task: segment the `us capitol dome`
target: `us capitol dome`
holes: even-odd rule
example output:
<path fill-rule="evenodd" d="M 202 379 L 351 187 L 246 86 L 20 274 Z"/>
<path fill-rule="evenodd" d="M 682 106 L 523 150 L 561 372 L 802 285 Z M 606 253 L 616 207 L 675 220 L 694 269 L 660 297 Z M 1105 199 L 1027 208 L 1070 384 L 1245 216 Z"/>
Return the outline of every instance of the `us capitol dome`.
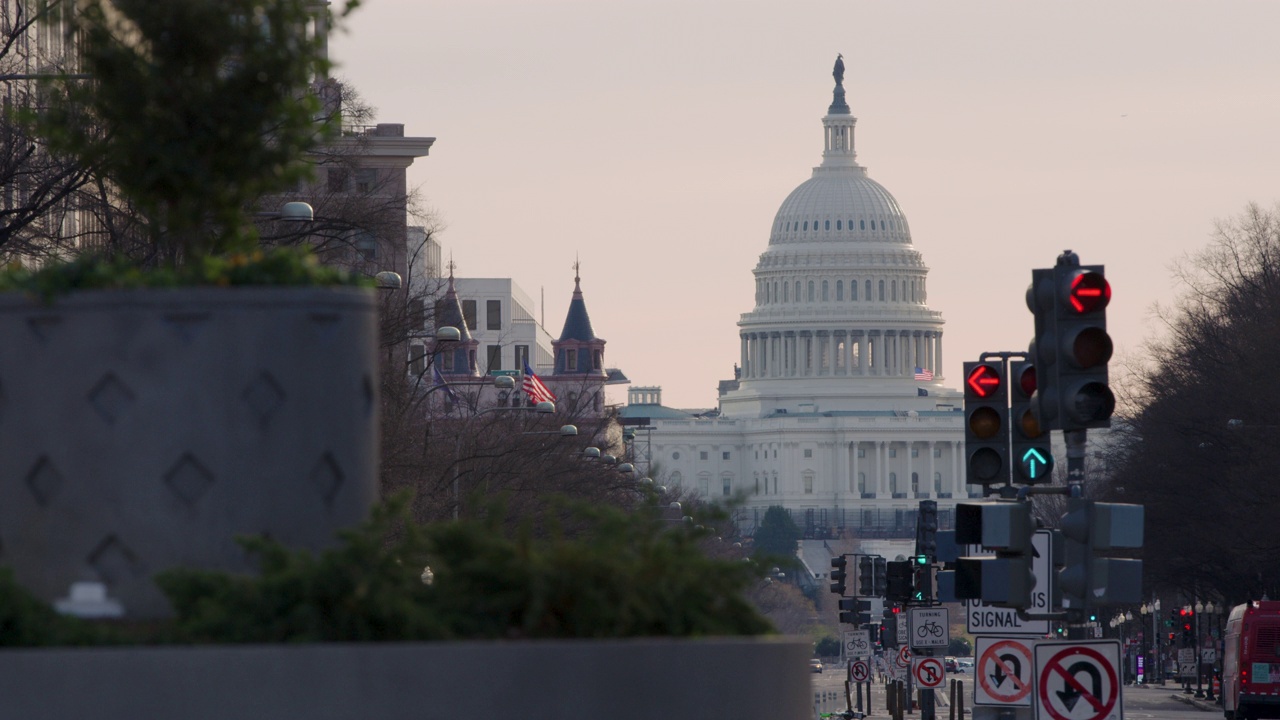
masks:
<path fill-rule="evenodd" d="M 823 148 L 821 163 L 781 204 L 769 230 L 768 243 L 754 270 L 755 305 L 738 319 L 741 350 L 732 380 L 720 381 L 719 406 L 707 412 L 663 407 L 660 387 L 632 387 L 622 417 L 631 430 L 629 454 L 661 484 L 680 487 L 715 501 L 741 496 L 740 524 L 750 533 L 770 506 L 783 506 L 809 538 L 860 537 L 865 551 L 893 557 L 913 539 L 919 499 L 938 500 L 940 528 L 952 526 L 955 500 L 982 494 L 964 479 L 962 393 L 942 384 L 943 315 L 927 305 L 928 266 L 913 244 L 908 219 L 894 196 L 857 162 L 854 118 L 845 98 L 843 61 L 836 59 L 832 100 L 822 120 Z"/>

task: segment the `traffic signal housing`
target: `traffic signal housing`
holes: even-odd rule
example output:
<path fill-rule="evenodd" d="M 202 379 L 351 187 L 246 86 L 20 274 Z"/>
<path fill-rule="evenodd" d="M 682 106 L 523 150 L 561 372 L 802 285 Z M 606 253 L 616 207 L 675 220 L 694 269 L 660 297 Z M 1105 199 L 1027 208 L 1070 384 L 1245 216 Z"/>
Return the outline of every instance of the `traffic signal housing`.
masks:
<path fill-rule="evenodd" d="M 1031 346 L 1033 361 L 1038 370 L 1039 389 L 1033 402 L 1043 430 L 1060 429 L 1066 431 L 1109 427 L 1115 403 L 1114 396 L 1109 386 L 1108 363 L 1113 351 L 1113 343 L 1106 331 L 1106 309 L 1112 296 L 1103 265 L 1081 266 L 1075 253 L 1067 251 L 1060 256 L 1054 268 L 1033 270 L 1032 284 L 1027 293 L 1027 303 L 1035 318 L 1036 335 Z"/>
<path fill-rule="evenodd" d="M 1060 524 L 1064 547 L 1064 567 L 1059 571 L 1057 587 L 1062 594 L 1062 607 L 1081 610 L 1102 605 L 1122 603 L 1137 603 L 1142 601 L 1142 561 L 1138 559 L 1105 557 L 1098 553 L 1118 549 L 1143 547 L 1144 506 L 1135 504 L 1103 503 L 1071 496 Z"/>
<path fill-rule="evenodd" d="M 921 500 L 919 504 L 918 517 L 918 543 L 917 552 L 927 558 L 926 563 L 933 562 L 936 557 L 937 551 L 938 511 L 937 500 Z"/>
<path fill-rule="evenodd" d="M 912 562 L 908 560 L 892 561 L 886 563 L 887 578 L 886 587 L 886 601 L 892 603 L 906 602 L 910 600 L 914 590 L 913 583 L 913 571 Z"/>
<path fill-rule="evenodd" d="M 871 597 L 875 595 L 874 588 L 874 564 L 871 556 L 865 555 L 858 555 L 858 579 L 856 595 L 860 597 Z"/>
<path fill-rule="evenodd" d="M 831 562 L 832 570 L 830 574 L 830 591 L 841 596 L 845 595 L 847 589 L 846 585 L 847 569 L 848 560 L 846 556 L 843 555 L 831 558 Z"/>
<path fill-rule="evenodd" d="M 887 560 L 882 556 L 873 556 L 873 569 L 874 573 L 873 586 L 873 596 L 883 598 L 887 596 Z"/>
<path fill-rule="evenodd" d="M 1037 389 L 1037 368 L 1033 361 L 1015 361 L 1010 363 L 1009 382 L 1010 399 L 1009 420 L 1011 435 L 1011 463 L 1015 469 L 1015 481 L 1024 484 L 1038 484 L 1050 482 L 1054 463 L 1049 433 L 1041 428 L 1040 421 L 1032 406 L 1033 396 Z"/>
<path fill-rule="evenodd" d="M 965 450 L 967 483 L 986 486 L 1008 480 L 1008 389 L 1002 360 L 991 361 L 967 362 L 963 363 L 964 377 Z"/>
<path fill-rule="evenodd" d="M 963 599 L 979 599 L 996 606 L 1016 608 L 1031 608 L 1031 593 L 1036 581 L 1033 569 L 1033 538 L 1036 528 L 1029 502 L 1000 502 L 962 503 L 956 505 L 956 540 L 958 544 L 978 545 L 995 553 L 994 557 L 984 556 L 961 557 L 957 560 L 954 581 L 955 597 Z"/>

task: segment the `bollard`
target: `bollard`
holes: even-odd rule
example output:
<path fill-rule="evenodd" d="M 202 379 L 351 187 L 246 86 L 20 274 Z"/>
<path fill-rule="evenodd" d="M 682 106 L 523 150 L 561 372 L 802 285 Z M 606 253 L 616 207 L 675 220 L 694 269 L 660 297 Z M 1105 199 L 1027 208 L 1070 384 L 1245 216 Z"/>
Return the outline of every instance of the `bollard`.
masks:
<path fill-rule="evenodd" d="M 872 704 L 871 700 L 872 696 L 872 684 L 869 679 L 866 683 L 866 708 L 865 713 L 869 716 L 872 712 Z"/>
<path fill-rule="evenodd" d="M 957 683 L 957 703 L 956 701 L 957 709 L 956 714 L 957 720 L 963 720 L 964 714 L 964 689 L 963 682 L 958 680 Z"/>

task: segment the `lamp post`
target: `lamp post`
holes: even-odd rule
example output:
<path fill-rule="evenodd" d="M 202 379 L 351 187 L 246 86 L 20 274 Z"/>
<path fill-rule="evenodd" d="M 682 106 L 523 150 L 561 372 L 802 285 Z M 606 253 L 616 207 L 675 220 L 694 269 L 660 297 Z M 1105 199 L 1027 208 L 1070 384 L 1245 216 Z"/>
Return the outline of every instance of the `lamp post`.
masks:
<path fill-rule="evenodd" d="M 1218 698 L 1214 695 L 1214 679 L 1217 674 L 1216 669 L 1216 663 L 1219 661 L 1216 655 L 1217 645 L 1217 640 L 1214 635 L 1214 631 L 1217 626 L 1214 620 L 1214 617 L 1218 610 L 1212 601 L 1204 606 L 1204 611 L 1208 616 L 1209 638 L 1215 651 L 1215 658 L 1210 667 L 1210 677 L 1205 697 L 1205 699 L 1211 702 L 1216 702 Z"/>
<path fill-rule="evenodd" d="M 1193 608 L 1195 614 L 1194 619 L 1194 655 L 1196 666 L 1196 674 L 1197 682 L 1194 697 L 1199 698 L 1205 698 L 1202 685 L 1203 677 L 1203 666 L 1201 652 L 1201 633 L 1200 616 L 1204 610 L 1204 606 L 1198 599 Z"/>
<path fill-rule="evenodd" d="M 1164 670 L 1164 663 L 1161 648 L 1161 639 L 1159 630 L 1159 626 L 1161 614 L 1161 602 L 1157 597 L 1151 605 L 1152 617 L 1152 629 L 1154 653 L 1152 666 L 1156 676 L 1158 684 L 1165 685 Z"/>

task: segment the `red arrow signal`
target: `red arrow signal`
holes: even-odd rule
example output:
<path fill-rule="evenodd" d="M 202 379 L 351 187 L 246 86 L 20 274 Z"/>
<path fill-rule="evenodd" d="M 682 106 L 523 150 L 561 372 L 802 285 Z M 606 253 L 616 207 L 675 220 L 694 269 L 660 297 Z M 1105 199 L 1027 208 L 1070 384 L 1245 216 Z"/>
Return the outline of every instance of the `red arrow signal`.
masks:
<path fill-rule="evenodd" d="M 987 398 L 998 392 L 1001 386 L 1001 378 L 999 372 L 990 365 L 981 364 L 974 367 L 966 378 L 966 382 L 976 396 L 980 398 Z"/>
<path fill-rule="evenodd" d="M 1104 309 L 1109 303 L 1111 296 L 1111 289 L 1103 274 L 1096 272 L 1088 271 L 1077 274 L 1072 278 L 1068 296 L 1068 301 L 1075 312 L 1081 314 L 1089 313 Z"/>

